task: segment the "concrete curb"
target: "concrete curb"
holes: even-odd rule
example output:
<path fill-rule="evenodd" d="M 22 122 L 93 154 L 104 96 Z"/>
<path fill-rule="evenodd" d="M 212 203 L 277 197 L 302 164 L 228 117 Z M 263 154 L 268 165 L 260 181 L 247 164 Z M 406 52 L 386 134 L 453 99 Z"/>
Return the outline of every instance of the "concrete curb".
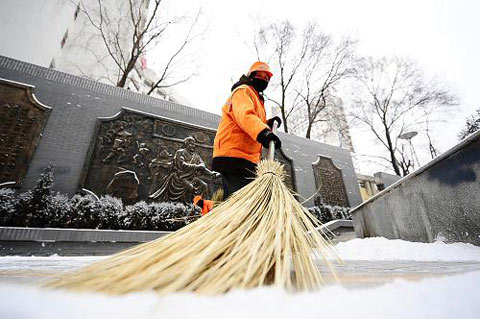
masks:
<path fill-rule="evenodd" d="M 120 230 L 79 229 L 44 228 L 7 227 L 0 227 L 0 241 L 50 241 L 73 242 L 147 242 L 172 233 L 171 231 L 142 231 Z"/>
<path fill-rule="evenodd" d="M 352 220 L 338 219 L 340 220 L 333 220 L 322 225 L 322 226 L 316 228 L 320 231 L 324 232 L 332 232 L 337 229 L 342 227 L 347 228 L 352 228 L 352 232 L 354 228 Z"/>

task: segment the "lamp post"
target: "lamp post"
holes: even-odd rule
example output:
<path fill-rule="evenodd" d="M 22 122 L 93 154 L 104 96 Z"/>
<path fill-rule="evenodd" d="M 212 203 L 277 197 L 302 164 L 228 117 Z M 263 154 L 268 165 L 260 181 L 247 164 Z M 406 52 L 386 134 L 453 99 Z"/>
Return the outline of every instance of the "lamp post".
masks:
<path fill-rule="evenodd" d="M 417 135 L 418 135 L 418 132 L 414 131 L 410 131 L 399 135 L 398 138 L 405 140 L 407 140 L 410 146 L 410 148 L 412 159 L 413 159 L 414 157 L 417 162 L 418 166 L 420 166 L 420 164 L 416 153 L 412 144 L 411 139 Z"/>

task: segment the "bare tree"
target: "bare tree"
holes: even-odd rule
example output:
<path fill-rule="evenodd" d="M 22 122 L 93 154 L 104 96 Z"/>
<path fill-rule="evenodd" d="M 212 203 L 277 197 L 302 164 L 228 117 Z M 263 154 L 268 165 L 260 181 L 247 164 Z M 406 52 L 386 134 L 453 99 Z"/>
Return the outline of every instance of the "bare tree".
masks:
<path fill-rule="evenodd" d="M 388 154 L 388 160 L 396 175 L 408 174 L 412 164 L 405 159 L 405 153 L 399 146 L 399 136 L 409 131 L 420 131 L 430 120 L 427 115 L 435 113 L 440 116 L 457 104 L 457 97 L 447 89 L 443 88 L 435 81 L 427 81 L 421 69 L 410 60 L 399 58 L 382 59 L 364 58 L 355 75 L 358 86 L 354 91 L 354 106 L 350 114 L 359 122 L 369 129 Z"/>
<path fill-rule="evenodd" d="M 279 92 L 279 96 L 274 98 L 270 96 L 266 97 L 280 108 L 284 131 L 289 133 L 288 122 L 288 118 L 297 103 L 299 95 L 293 92 L 293 84 L 299 69 L 303 64 L 308 51 L 312 43 L 311 33 L 308 28 L 304 31 L 300 41 L 298 41 L 295 27 L 287 20 L 273 23 L 265 27 L 260 27 L 256 36 L 254 43 L 258 58 L 269 62 L 276 71 L 276 75 L 273 79 Z"/>
<path fill-rule="evenodd" d="M 424 124 L 425 134 L 426 135 L 428 142 L 428 150 L 432 159 L 433 159 L 439 155 L 439 152 L 437 148 L 434 144 L 434 142 L 431 133 L 431 129 L 432 117 L 434 117 L 435 113 L 434 114 L 435 110 L 434 108 L 424 108 L 425 122 L 424 120 L 425 126 Z"/>
<path fill-rule="evenodd" d="M 124 88 L 131 72 L 135 68 L 137 61 L 162 40 L 166 33 L 172 26 L 183 23 L 188 19 L 184 17 L 165 18 L 162 14 L 161 4 L 163 0 L 128 0 L 126 4 L 122 1 L 110 3 L 103 0 L 97 0 L 96 5 L 87 6 L 82 2 L 82 11 L 86 16 L 91 25 L 96 29 L 109 56 L 117 67 L 116 86 Z M 153 84 L 149 94 L 157 88 L 172 86 L 187 81 L 193 74 L 188 74 L 182 79 L 166 84 L 167 79 L 171 76 L 171 68 L 182 52 L 197 35 L 193 35 L 193 31 L 198 21 L 200 10 L 191 25 L 184 41 L 168 60 L 162 71 L 159 81 Z M 117 10 L 120 14 L 110 14 L 111 6 L 124 6 L 128 7 Z"/>
<path fill-rule="evenodd" d="M 272 102 L 279 108 L 283 123 L 284 132 L 304 135 L 310 139 L 312 129 L 318 122 L 331 122 L 333 114 L 325 111 L 329 105 L 333 110 L 339 100 L 335 93 L 336 86 L 345 78 L 353 73 L 354 61 L 353 51 L 355 43 L 349 39 L 344 39 L 336 43 L 329 35 L 321 31 L 318 25 L 314 22 L 308 23 L 300 34 L 290 21 L 284 20 L 259 28 L 254 43 L 258 58 L 268 61 L 274 70 L 275 75 L 272 80 L 273 84 L 273 93 L 268 94 L 267 99 Z"/>
<path fill-rule="evenodd" d="M 459 139 L 462 140 L 468 136 L 469 135 L 479 130 L 480 130 L 480 109 L 477 109 L 475 114 L 466 119 L 466 123 L 465 127 L 458 135 Z"/>
<path fill-rule="evenodd" d="M 312 25 L 312 34 L 313 43 L 309 51 L 302 70 L 303 80 L 297 90 L 302 99 L 302 103 L 299 109 L 305 113 L 304 117 L 306 121 L 305 137 L 310 139 L 312 129 L 316 123 L 322 122 L 329 122 L 332 124 L 339 124 L 333 119 L 338 116 L 341 100 L 335 95 L 337 85 L 342 81 L 354 73 L 355 68 L 354 47 L 354 42 L 349 39 L 344 39 L 337 44 L 328 36 L 317 30 L 316 25 Z"/>
<path fill-rule="evenodd" d="M 201 32 L 195 32 L 200 17 L 202 13 L 200 9 L 192 22 L 185 37 L 178 47 L 170 56 L 165 63 L 162 68 L 161 74 L 157 81 L 153 84 L 147 94 L 148 96 L 157 89 L 166 88 L 174 86 L 188 81 L 195 75 L 195 71 L 191 72 L 187 74 L 179 75 L 178 69 L 178 64 L 186 64 L 184 57 L 182 54 L 191 43 L 203 33 Z"/>
<path fill-rule="evenodd" d="M 408 155 L 408 151 L 405 144 L 404 145 L 403 143 L 397 151 L 397 158 L 398 164 L 401 170 L 402 176 L 404 176 L 408 175 L 411 171 L 415 169 L 415 164 L 413 158 L 412 158 Z"/>

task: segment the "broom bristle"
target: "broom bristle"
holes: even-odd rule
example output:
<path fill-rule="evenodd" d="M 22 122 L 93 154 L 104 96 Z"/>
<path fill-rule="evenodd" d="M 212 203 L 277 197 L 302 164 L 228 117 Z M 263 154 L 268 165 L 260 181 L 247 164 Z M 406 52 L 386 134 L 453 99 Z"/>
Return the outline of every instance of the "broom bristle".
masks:
<path fill-rule="evenodd" d="M 292 291 L 316 289 L 324 281 L 315 260 L 321 257 L 334 275 L 334 269 L 324 256 L 331 246 L 315 228 L 319 223 L 293 196 L 283 182 L 284 173 L 282 165 L 274 161 L 262 161 L 257 167 L 257 178 L 197 221 L 169 235 L 116 254 L 99 262 L 60 277 L 48 283 L 48 287 L 68 289 L 79 291 L 95 291 L 110 294 L 121 294 L 144 290 L 154 290 L 162 294 L 173 292 L 195 292 L 203 294 L 220 294 L 236 288 L 244 289 L 258 287 L 264 285 L 275 285 Z"/>
<path fill-rule="evenodd" d="M 224 199 L 224 193 L 223 188 L 218 188 L 212 196 L 211 200 L 217 205 L 218 205 L 218 203 L 223 201 Z"/>

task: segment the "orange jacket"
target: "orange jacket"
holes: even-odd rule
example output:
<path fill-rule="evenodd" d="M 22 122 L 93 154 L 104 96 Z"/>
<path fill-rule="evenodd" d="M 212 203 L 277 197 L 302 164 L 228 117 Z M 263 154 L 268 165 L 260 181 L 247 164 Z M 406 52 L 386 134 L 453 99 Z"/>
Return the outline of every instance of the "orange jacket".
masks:
<path fill-rule="evenodd" d="M 204 200 L 204 204 L 202 208 L 201 214 L 204 215 L 211 211 L 213 208 L 213 206 L 214 202 L 210 200 Z"/>
<path fill-rule="evenodd" d="M 214 203 L 212 200 L 208 200 L 202 199 L 203 198 L 199 195 L 196 195 L 193 200 L 193 204 L 201 207 L 201 214 L 204 215 L 211 211 L 213 209 Z M 201 206 L 199 204 L 200 201 L 202 201 Z"/>
<path fill-rule="evenodd" d="M 259 133 L 268 127 L 266 123 L 266 114 L 264 105 L 258 94 L 254 89 L 247 85 L 241 85 L 234 90 L 222 108 L 222 117 L 215 137 L 213 157 L 231 157 L 242 158 L 254 163 L 258 163 L 261 158 L 261 153 L 262 145 L 255 140 Z"/>

